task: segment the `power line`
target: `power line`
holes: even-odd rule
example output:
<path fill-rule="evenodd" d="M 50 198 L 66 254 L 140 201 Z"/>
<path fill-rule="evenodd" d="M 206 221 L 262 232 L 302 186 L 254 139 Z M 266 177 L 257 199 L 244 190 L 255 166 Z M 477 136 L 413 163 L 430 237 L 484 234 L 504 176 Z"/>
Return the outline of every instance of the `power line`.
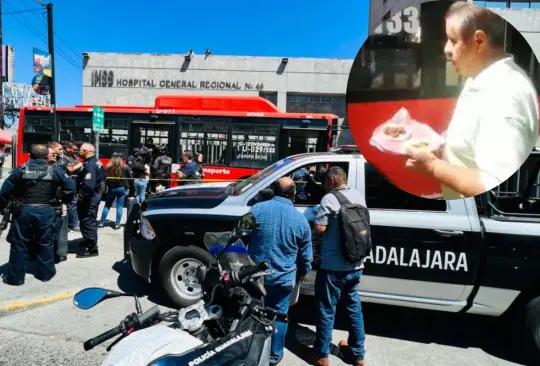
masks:
<path fill-rule="evenodd" d="M 73 60 L 70 56 L 68 56 L 66 52 L 63 51 L 60 47 L 56 46 L 54 48 L 63 58 L 67 60 L 69 59 L 69 62 L 73 65 L 78 69 L 80 69 L 80 66 L 78 66 L 77 61 Z M 20 1 L 25 8 L 29 9 L 27 5 L 22 1 L 24 0 L 20 0 Z M 40 20 L 35 13 L 31 13 L 39 20 Z M 31 24 L 33 23 L 27 22 L 32 26 L 35 30 L 35 27 Z M 27 19 L 22 16 L 20 17 L 27 21 Z M 81 56 L 77 55 L 77 59 Z M 41 21 L 46 21 L 43 19 L 41 19 Z M 48 39 L 46 42 L 48 45 Z M 75 54 L 77 54 L 76 51 Z"/>
<path fill-rule="evenodd" d="M 35 12 L 41 10 L 43 10 L 38 8 L 34 9 L 29 9 L 29 8 L 26 10 L 15 10 L 11 12 L 4 12 L 0 15 L 10 15 L 23 13 L 30 12 Z"/>
<path fill-rule="evenodd" d="M 18 14 L 14 14 L 17 20 L 28 29 L 37 37 L 47 44 L 48 44 L 48 42 L 43 35 L 40 34 L 39 30 L 38 30 L 30 23 L 29 23 L 27 19 L 22 16 Z M 81 70 L 81 67 L 79 65 L 60 49 L 55 47 L 55 51 L 56 51 L 70 64 L 78 70 Z M 11 6 L 6 1 L 5 5 Z"/>
<path fill-rule="evenodd" d="M 76 59 L 80 59 L 81 55 L 77 52 L 58 35 L 59 34 L 54 33 L 54 36 L 61 42 L 71 51 L 76 55 Z M 35 18 L 46 23 L 45 19 L 41 18 L 41 19 L 34 13 L 31 14 L 34 15 Z M 30 9 L 23 0 L 19 0 L 23 5 L 26 9 Z"/>

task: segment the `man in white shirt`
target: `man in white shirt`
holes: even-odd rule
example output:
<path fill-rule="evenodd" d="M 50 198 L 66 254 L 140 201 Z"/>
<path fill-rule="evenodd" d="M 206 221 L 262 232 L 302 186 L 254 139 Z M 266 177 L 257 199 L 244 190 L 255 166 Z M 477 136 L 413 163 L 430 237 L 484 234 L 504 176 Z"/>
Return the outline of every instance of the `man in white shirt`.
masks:
<path fill-rule="evenodd" d="M 459 74 L 467 78 L 457 103 L 446 133 L 446 145 L 438 151 L 433 153 L 414 148 L 409 148 L 407 166 L 437 179 L 441 184 L 444 199 L 456 199 L 478 195 L 496 187 L 514 174 L 527 158 L 535 146 L 539 133 L 538 122 L 539 114 L 537 93 L 532 83 L 524 71 L 516 64 L 511 56 L 505 55 L 505 20 L 488 9 L 464 2 L 456 2 L 450 7 L 446 17 L 446 33 L 448 39 L 444 50 Z"/>

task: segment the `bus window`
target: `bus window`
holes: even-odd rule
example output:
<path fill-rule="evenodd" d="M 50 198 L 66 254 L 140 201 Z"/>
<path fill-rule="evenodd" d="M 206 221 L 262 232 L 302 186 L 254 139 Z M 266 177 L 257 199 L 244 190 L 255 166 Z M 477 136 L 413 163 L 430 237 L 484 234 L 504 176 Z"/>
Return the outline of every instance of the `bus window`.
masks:
<path fill-rule="evenodd" d="M 47 144 L 52 138 L 52 133 L 51 122 L 48 115 L 44 116 L 33 116 L 27 114 L 24 119 L 23 146 L 23 153 L 29 153 L 30 149 L 33 144 Z"/>
<path fill-rule="evenodd" d="M 231 160 L 230 167 L 255 168 L 262 169 L 270 165 L 277 160 L 277 142 L 278 126 L 270 126 L 266 125 L 260 126 L 253 126 L 253 122 L 247 123 L 249 121 L 241 121 L 244 123 L 237 123 L 233 122 L 232 127 L 232 145 Z M 260 124 L 262 121 L 258 121 Z"/>
<path fill-rule="evenodd" d="M 148 139 L 152 139 L 152 143 L 158 148 L 153 154 L 152 159 L 153 162 L 158 156 L 158 151 L 167 151 L 170 157 L 172 153 L 169 143 L 174 126 L 170 124 L 152 124 L 150 125 L 137 123 L 132 126 L 134 136 L 133 147 L 138 148 L 145 145 Z"/>
<path fill-rule="evenodd" d="M 102 158 L 109 159 L 114 152 L 123 154 L 127 159 L 128 153 L 128 128 L 129 120 L 104 119 L 104 132 L 100 133 L 99 140 L 99 157 Z"/>
<path fill-rule="evenodd" d="M 180 138 L 180 152 L 188 150 L 193 153 L 202 152 L 205 160 L 205 164 L 210 165 L 223 165 L 227 164 L 227 156 L 228 124 L 207 123 L 205 120 L 203 123 L 183 123 L 181 127 Z"/>
<path fill-rule="evenodd" d="M 79 145 L 85 142 L 91 142 L 93 137 L 92 134 L 92 124 L 91 115 L 89 114 L 87 118 L 73 117 L 63 117 L 59 118 L 59 124 L 60 128 L 59 131 L 60 141 L 69 141 L 73 142 L 78 145 Z"/>

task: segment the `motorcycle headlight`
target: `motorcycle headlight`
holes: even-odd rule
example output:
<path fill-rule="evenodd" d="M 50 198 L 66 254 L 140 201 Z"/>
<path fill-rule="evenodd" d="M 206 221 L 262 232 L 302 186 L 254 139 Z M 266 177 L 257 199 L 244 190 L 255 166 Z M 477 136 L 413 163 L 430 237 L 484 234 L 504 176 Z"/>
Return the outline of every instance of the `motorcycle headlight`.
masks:
<path fill-rule="evenodd" d="M 146 217 L 142 215 L 141 214 L 140 221 L 140 232 L 143 237 L 148 240 L 153 240 L 156 236 L 156 235 L 150 223 Z"/>

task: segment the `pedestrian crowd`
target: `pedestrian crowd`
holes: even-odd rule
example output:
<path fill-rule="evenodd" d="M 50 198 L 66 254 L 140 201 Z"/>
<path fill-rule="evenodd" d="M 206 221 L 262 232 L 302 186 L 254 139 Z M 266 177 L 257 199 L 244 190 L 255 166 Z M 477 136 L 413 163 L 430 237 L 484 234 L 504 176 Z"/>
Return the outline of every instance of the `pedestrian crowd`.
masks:
<path fill-rule="evenodd" d="M 56 265 L 67 260 L 68 248 L 67 231 L 80 231 L 83 239 L 76 258 L 98 257 L 98 228 L 104 227 L 111 208 L 116 200 L 116 213 L 113 225 L 114 230 L 120 229 L 124 207 L 128 200 L 128 213 L 132 203 L 144 201 L 148 192 L 154 193 L 170 187 L 172 160 L 165 149 L 158 149 L 150 137 L 144 145 L 136 149 L 127 158 L 120 152 L 113 153 L 107 164 L 103 165 L 96 155 L 95 146 L 89 143 L 78 145 L 72 142 L 52 141 L 46 145 L 40 144 L 32 145 L 29 160 L 13 170 L 0 189 L 0 212 L 6 225 L 11 215 L 11 225 L 6 239 L 11 245 L 7 272 L 3 277 L 3 282 L 8 285 L 19 286 L 24 284 L 28 261 L 36 261 L 35 277 L 44 282 L 50 281 L 56 274 Z M 176 172 L 178 185 L 203 182 L 203 154 L 194 155 L 186 150 L 183 154 L 184 165 Z M 98 220 L 99 205 L 105 200 L 101 215 Z M 66 206 L 66 215 L 62 214 Z"/>

